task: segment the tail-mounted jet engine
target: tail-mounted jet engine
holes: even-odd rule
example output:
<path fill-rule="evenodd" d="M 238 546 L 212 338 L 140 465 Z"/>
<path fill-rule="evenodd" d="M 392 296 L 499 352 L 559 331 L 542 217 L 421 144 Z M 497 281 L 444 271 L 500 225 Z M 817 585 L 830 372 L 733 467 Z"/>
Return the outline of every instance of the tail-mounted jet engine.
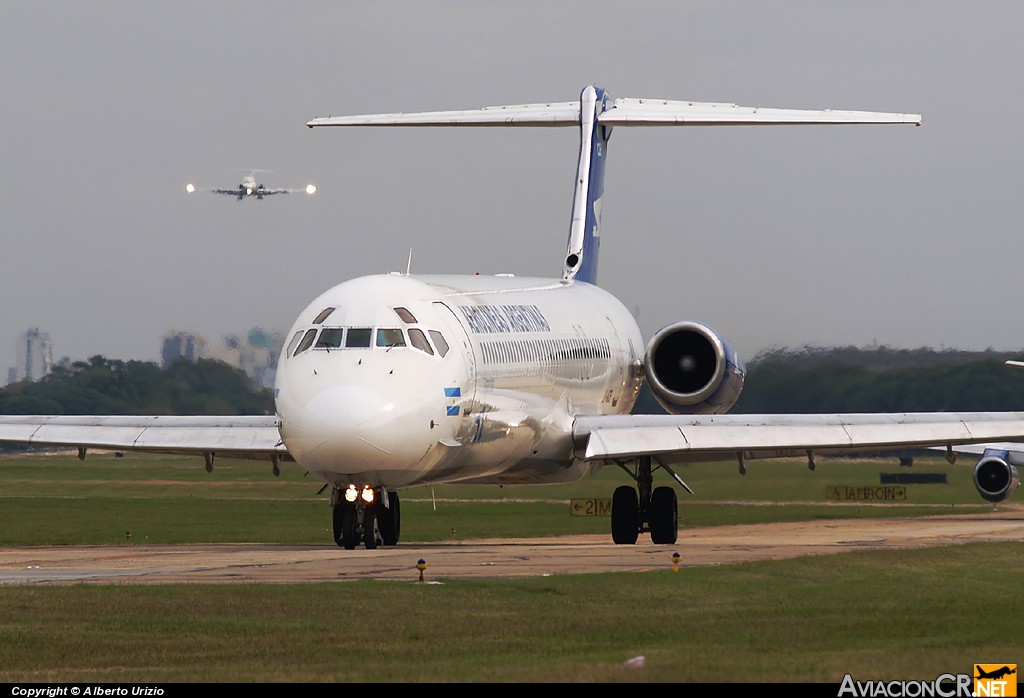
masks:
<path fill-rule="evenodd" d="M 1017 467 L 1009 462 L 1009 452 L 1004 450 L 986 449 L 981 458 L 974 469 L 973 476 L 975 486 L 982 498 L 989 502 L 996 503 L 1003 501 L 1017 490 L 1020 483 Z"/>
<path fill-rule="evenodd" d="M 714 414 L 726 412 L 734 405 L 741 392 L 745 375 L 745 368 L 737 353 L 712 329 L 697 322 L 679 322 L 659 330 L 647 344 L 644 362 L 645 374 L 654 396 L 669 414 Z"/>

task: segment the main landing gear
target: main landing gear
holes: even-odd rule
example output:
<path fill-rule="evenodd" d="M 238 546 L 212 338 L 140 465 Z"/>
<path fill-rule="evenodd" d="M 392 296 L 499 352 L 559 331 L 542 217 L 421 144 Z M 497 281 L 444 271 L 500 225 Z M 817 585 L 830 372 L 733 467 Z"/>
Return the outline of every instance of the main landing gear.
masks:
<path fill-rule="evenodd" d="M 662 486 L 653 489 L 652 457 L 643 455 L 637 461 L 635 471 L 631 471 L 623 465 L 619 464 L 636 482 L 636 488 L 629 486 L 618 487 L 614 492 L 612 502 L 611 525 L 613 542 L 617 544 L 635 544 L 640 533 L 649 532 L 654 544 L 675 544 L 678 533 L 678 505 L 676 493 L 672 487 Z"/>
<path fill-rule="evenodd" d="M 360 493 L 351 484 L 347 489 L 333 488 L 331 499 L 333 506 L 333 532 L 335 543 L 340 547 L 351 550 L 361 543 L 368 549 L 375 549 L 379 545 L 392 546 L 397 544 L 400 534 L 400 500 L 397 492 L 388 492 L 382 488 L 373 489 L 366 487 Z"/>

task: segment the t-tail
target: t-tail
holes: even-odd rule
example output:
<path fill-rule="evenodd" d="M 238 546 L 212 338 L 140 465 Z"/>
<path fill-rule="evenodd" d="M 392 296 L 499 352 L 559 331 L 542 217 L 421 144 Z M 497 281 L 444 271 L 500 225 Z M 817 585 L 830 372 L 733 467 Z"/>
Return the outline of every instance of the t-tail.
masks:
<path fill-rule="evenodd" d="M 742 107 L 732 104 L 628 98 L 611 99 L 602 87 L 588 86 L 582 92 L 579 101 L 488 107 L 473 110 L 378 114 L 314 118 L 306 126 L 468 126 L 560 127 L 577 126 L 580 130 L 580 148 L 567 247 L 562 266 L 562 279 L 596 284 L 600 239 L 601 203 L 604 191 L 605 160 L 611 131 L 616 126 L 641 126 L 853 124 L 921 124 L 921 115 L 912 114 L 827 110 L 804 110 Z"/>

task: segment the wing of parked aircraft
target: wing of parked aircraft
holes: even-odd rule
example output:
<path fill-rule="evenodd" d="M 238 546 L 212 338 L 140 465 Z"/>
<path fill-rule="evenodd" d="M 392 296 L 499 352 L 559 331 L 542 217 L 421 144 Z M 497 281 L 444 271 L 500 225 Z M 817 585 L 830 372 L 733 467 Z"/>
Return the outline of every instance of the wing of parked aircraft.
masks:
<path fill-rule="evenodd" d="M 742 473 L 748 458 L 804 456 L 813 470 L 816 455 L 939 446 L 952 461 L 954 447 L 989 442 L 1024 441 L 1024 413 L 966 413 L 730 415 L 746 376 L 740 356 L 721 335 L 703 323 L 679 320 L 645 341 L 629 309 L 596 283 L 606 153 L 612 128 L 662 125 L 921 124 L 920 115 L 849 111 L 746 108 L 729 104 L 610 98 L 601 87 L 587 86 L 577 101 L 453 111 L 316 118 L 308 126 L 564 126 L 580 128 L 580 144 L 568 239 L 558 278 L 537 278 L 387 274 L 351 279 L 320 294 L 296 318 L 276 369 L 274 417 L 0 417 L 0 441 L 76 447 L 83 458 L 88 448 L 202 454 L 209 469 L 217 456 L 280 460 L 292 459 L 331 488 L 335 543 L 346 548 L 399 542 L 399 488 L 454 482 L 484 484 L 567 482 L 607 465 L 618 465 L 636 484 L 617 487 L 612 500 L 612 540 L 630 545 L 645 531 L 655 543 L 675 543 L 679 523 L 675 488 L 654 485 L 653 473 L 661 467 L 686 488 L 672 464 L 696 460 L 734 460 Z M 1016 490 L 1017 476 L 1011 459 L 983 456 L 974 470 L 980 495 L 997 502 Z M 630 415 L 644 381 L 668 415 Z"/>

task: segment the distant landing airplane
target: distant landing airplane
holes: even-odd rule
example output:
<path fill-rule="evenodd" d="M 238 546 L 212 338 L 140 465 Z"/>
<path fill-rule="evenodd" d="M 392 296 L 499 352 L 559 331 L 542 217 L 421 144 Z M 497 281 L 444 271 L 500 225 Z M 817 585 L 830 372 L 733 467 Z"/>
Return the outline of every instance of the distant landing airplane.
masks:
<path fill-rule="evenodd" d="M 239 201 L 251 197 L 261 200 L 265 197 L 278 194 L 301 193 L 312 195 L 317 191 L 316 186 L 310 183 L 304 188 L 268 188 L 263 184 L 257 182 L 255 174 L 263 170 L 253 170 L 244 176 L 242 181 L 236 188 L 222 189 L 217 188 L 205 190 L 213 193 L 235 197 Z M 199 191 L 193 184 L 189 183 L 186 187 L 186 192 L 190 194 Z"/>
<path fill-rule="evenodd" d="M 400 541 L 400 489 L 441 484 L 541 484 L 573 481 L 607 465 L 619 468 L 631 482 L 613 491 L 610 529 L 614 544 L 634 544 L 643 532 L 656 544 L 675 544 L 678 530 L 677 489 L 653 481 L 658 470 L 690 492 L 674 468 L 688 462 L 733 460 L 744 474 L 747 459 L 801 456 L 813 471 L 815 455 L 1024 440 L 1024 413 L 935 413 L 727 415 L 741 392 L 746 369 L 738 354 L 720 334 L 704 323 L 680 319 L 645 340 L 630 310 L 597 283 L 601 215 L 609 137 L 616 128 L 668 125 L 920 124 L 920 115 L 848 111 L 747 108 L 729 104 L 641 99 L 613 99 L 599 86 L 587 86 L 576 101 L 453 111 L 315 118 L 309 127 L 417 126 L 566 127 L 580 135 L 567 247 L 552 261 L 561 273 L 544 279 L 512 276 L 380 274 L 352 279 L 321 292 L 296 318 L 276 369 L 274 416 L 0 416 L 0 441 L 77 447 L 81 459 L 89 448 L 195 454 L 212 470 L 216 456 L 268 460 L 277 474 L 281 461 L 294 461 L 330 491 L 335 544 L 344 548 L 390 546 Z M 630 414 L 644 380 L 669 415 Z M 670 292 L 681 298 L 715 289 L 685 288 L 685 279 L 673 279 Z M 679 253 L 700 256 L 698 233 Z M 979 485 L 981 496 L 1005 498 L 1009 487 L 987 492 Z M 637 269 L 636 283 L 659 282 Z M 629 230 L 641 245 L 645 230 Z"/>

